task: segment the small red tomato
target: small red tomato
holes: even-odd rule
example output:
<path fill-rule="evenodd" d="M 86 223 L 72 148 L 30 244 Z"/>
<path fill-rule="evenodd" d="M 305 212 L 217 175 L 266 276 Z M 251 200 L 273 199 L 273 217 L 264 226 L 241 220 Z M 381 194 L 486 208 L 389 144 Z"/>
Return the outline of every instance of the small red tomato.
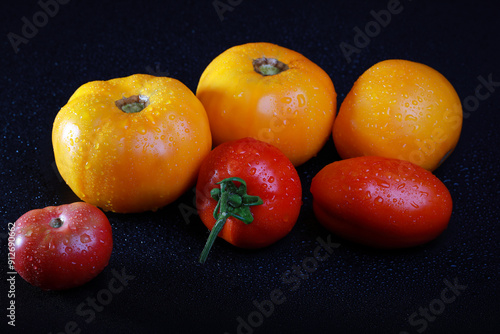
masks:
<path fill-rule="evenodd" d="M 89 281 L 99 274 L 108 264 L 112 250 L 112 231 L 110 223 L 104 213 L 96 207 L 90 204 L 82 202 L 77 202 L 71 204 L 47 207 L 30 211 L 21 216 L 15 223 L 14 229 L 15 237 L 15 258 L 14 267 L 21 277 L 31 284 L 45 290 L 58 290 L 67 289 L 79 286 Z"/>
<path fill-rule="evenodd" d="M 430 172 L 412 163 L 396 159 L 368 156 L 337 161 L 326 166 L 312 179 L 311 192 L 313 196 L 313 210 L 318 220 L 329 230 L 347 239 L 367 245 L 382 248 L 397 248 L 410 247 L 425 243 L 439 236 L 447 226 L 452 212 L 452 198 L 446 186 Z"/>
<path fill-rule="evenodd" d="M 204 263 L 213 242 L 218 235 L 233 245 L 244 248 L 258 248 L 267 246 L 282 238 L 289 233 L 297 220 L 302 202 L 301 198 L 302 192 L 300 180 L 297 172 L 290 160 L 277 148 L 264 142 L 251 138 L 245 138 L 223 143 L 215 148 L 202 163 L 197 182 L 197 209 L 203 223 L 212 231 L 199 261 Z"/>

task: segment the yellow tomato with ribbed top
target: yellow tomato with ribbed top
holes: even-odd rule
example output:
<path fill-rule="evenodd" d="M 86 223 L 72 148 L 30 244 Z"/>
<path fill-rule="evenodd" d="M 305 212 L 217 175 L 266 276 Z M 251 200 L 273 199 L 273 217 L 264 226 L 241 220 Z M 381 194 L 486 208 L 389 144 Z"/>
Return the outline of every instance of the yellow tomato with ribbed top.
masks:
<path fill-rule="evenodd" d="M 274 44 L 261 42 L 234 46 L 216 57 L 205 69 L 199 81 L 196 94 L 205 107 L 209 118 L 214 145 L 247 137 L 251 137 L 276 146 L 290 159 L 295 166 L 302 164 L 317 154 L 330 136 L 336 109 L 336 93 L 331 79 L 324 70 L 298 52 Z"/>
<path fill-rule="evenodd" d="M 52 140 L 56 164 L 60 174 L 76 195 L 84 201 L 112 212 L 139 212 L 157 209 L 172 202 L 194 184 L 201 162 L 211 150 L 211 136 L 207 116 L 203 106 L 193 93 L 180 81 L 170 78 L 138 74 L 106 81 L 95 81 L 84 84 L 71 97 L 68 102 L 58 113 L 53 124 Z"/>

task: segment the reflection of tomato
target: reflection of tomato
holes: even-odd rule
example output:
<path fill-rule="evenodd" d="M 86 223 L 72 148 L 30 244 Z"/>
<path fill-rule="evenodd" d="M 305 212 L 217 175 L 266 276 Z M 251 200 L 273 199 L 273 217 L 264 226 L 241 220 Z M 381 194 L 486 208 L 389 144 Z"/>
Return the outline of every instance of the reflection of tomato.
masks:
<path fill-rule="evenodd" d="M 271 144 L 279 148 L 297 167 L 318 153 L 330 135 L 336 108 L 336 95 L 332 81 L 322 69 L 299 53 L 270 43 L 251 43 L 230 48 L 214 59 L 205 70 L 198 84 L 197 95 L 205 107 L 209 118 L 214 145 L 218 145 L 224 142 L 247 137 L 252 137 Z"/>
<path fill-rule="evenodd" d="M 61 175 L 75 193 L 83 200 L 107 210 L 118 212 L 137 212 L 156 209 L 175 200 L 194 183 L 201 162 L 211 149 L 211 138 L 207 116 L 201 103 L 188 88 L 175 79 L 145 75 L 135 75 L 124 78 L 87 83 L 78 89 L 58 114 L 54 122 L 52 138 L 56 163 Z"/>
<path fill-rule="evenodd" d="M 344 159 L 358 156 L 373 155 L 397 158 L 409 161 L 432 171 L 438 167 L 454 149 L 459 139 L 462 123 L 462 107 L 458 96 L 453 87 L 443 75 L 428 66 L 419 63 L 402 60 L 387 60 L 376 64 L 360 76 L 343 102 L 333 128 L 333 138 L 339 155 Z"/>
<path fill-rule="evenodd" d="M 345 238 L 367 245 L 383 248 L 395 248 L 416 246 L 434 239 L 447 227 L 452 211 L 452 199 L 446 186 L 429 171 L 406 161 L 373 156 L 367 156 L 337 161 L 326 166 L 313 178 L 311 186 L 314 213 L 320 222 L 327 228 Z"/>
<path fill-rule="evenodd" d="M 89 281 L 98 275 L 108 264 L 113 246 L 111 225 L 103 212 L 94 206 L 83 202 L 78 202 L 66 205 L 54 206 L 29 211 L 23 215 L 16 221 L 14 229 L 15 245 L 15 270 L 28 282 L 45 290 L 58 290 L 71 288 L 79 286 Z"/>
<path fill-rule="evenodd" d="M 250 138 L 245 138 L 238 140 L 224 143 L 215 148 L 204 161 L 200 169 L 197 185 L 197 207 L 200 217 L 205 225 L 213 231 L 209 239 L 209 243 L 202 255 L 202 263 L 217 234 L 233 245 L 244 248 L 258 248 L 267 246 L 286 236 L 295 224 L 301 208 L 301 183 L 295 168 L 282 152 L 272 145 Z M 213 214 L 219 200 L 220 213 L 217 220 Z M 229 178 L 238 178 L 246 182 L 243 189 L 240 180 L 236 180 L 237 186 Z M 218 190 L 218 195 L 213 195 L 214 188 Z M 257 202 L 256 195 L 262 200 Z M 220 193 L 229 194 L 224 196 Z"/>

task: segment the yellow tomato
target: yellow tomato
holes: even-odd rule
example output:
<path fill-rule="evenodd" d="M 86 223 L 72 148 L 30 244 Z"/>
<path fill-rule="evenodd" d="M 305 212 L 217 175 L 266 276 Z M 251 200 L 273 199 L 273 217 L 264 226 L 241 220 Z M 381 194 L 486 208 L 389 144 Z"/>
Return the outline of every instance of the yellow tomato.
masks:
<path fill-rule="evenodd" d="M 202 161 L 211 149 L 211 135 L 205 110 L 194 94 L 184 85 L 175 79 L 145 75 L 133 75 L 128 77 L 104 81 L 96 81 L 85 84 L 78 89 L 59 112 L 54 122 L 52 137 L 55 158 L 59 173 L 79 198 L 89 203 L 114 212 L 138 212 L 157 209 L 175 200 L 193 184 Z"/>
<path fill-rule="evenodd" d="M 233 140 L 250 137 L 269 143 L 277 147 L 297 166 L 315 156 L 325 143 L 330 135 L 336 111 L 336 93 L 330 77 L 318 66 L 297 52 L 269 43 L 251 43 L 230 48 L 214 59 L 203 72 L 197 88 L 197 96 L 205 107 L 209 118 L 214 145 Z"/>
<path fill-rule="evenodd" d="M 461 103 L 456 91 L 447 79 L 437 71 L 423 64 L 404 60 L 385 60 L 373 66 L 360 76 L 342 103 L 333 128 L 333 138 L 339 155 L 344 159 L 361 156 L 373 155 L 406 160 L 432 171 L 440 165 L 454 149 L 459 139 L 463 120 Z"/>

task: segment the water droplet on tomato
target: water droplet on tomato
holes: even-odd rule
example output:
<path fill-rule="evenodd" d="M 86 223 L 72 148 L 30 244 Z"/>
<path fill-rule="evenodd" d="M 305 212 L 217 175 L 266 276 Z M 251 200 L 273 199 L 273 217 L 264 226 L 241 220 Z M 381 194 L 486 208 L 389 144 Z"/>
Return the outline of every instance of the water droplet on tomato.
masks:
<path fill-rule="evenodd" d="M 70 247 L 66 247 L 65 251 L 67 252 L 65 253 L 69 253 L 67 254 L 72 253 L 73 249 Z"/>
<path fill-rule="evenodd" d="M 256 172 L 256 168 L 251 168 L 249 172 L 251 174 L 249 175 L 254 175 Z"/>
<path fill-rule="evenodd" d="M 273 176 L 270 176 L 268 180 L 269 183 L 273 183 L 274 181 L 275 180 Z"/>
<path fill-rule="evenodd" d="M 382 182 L 379 183 L 379 186 L 384 188 L 388 188 L 391 186 L 387 183 L 382 181 Z"/>
<path fill-rule="evenodd" d="M 374 201 L 376 203 L 374 204 L 380 205 L 382 204 L 384 200 L 383 199 L 382 197 L 378 196 L 377 196 Z"/>
<path fill-rule="evenodd" d="M 82 234 L 80 237 L 80 241 L 83 243 L 87 243 L 91 241 L 91 238 L 86 234 Z"/>
<path fill-rule="evenodd" d="M 419 205 L 414 202 L 409 203 L 415 208 L 419 208 Z"/>

